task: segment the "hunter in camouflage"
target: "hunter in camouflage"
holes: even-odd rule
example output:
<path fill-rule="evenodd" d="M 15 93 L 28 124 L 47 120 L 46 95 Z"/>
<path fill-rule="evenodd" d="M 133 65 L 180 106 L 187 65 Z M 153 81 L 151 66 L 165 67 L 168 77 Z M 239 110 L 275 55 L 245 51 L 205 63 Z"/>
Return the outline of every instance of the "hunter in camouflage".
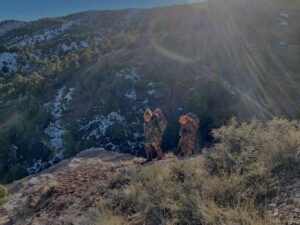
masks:
<path fill-rule="evenodd" d="M 181 155 L 185 156 L 189 156 L 195 154 L 197 150 L 198 146 L 197 136 L 199 125 L 199 118 L 195 115 L 191 113 L 186 114 L 188 115 L 181 116 L 179 121 L 181 124 L 180 135 L 179 148 Z"/>
<path fill-rule="evenodd" d="M 147 162 L 153 161 L 152 160 L 152 148 L 154 148 L 157 152 L 158 159 L 162 159 L 163 157 L 163 153 L 161 148 L 162 138 L 166 128 L 167 124 L 165 117 L 163 114 L 161 109 L 156 109 L 152 112 L 151 110 L 147 109 L 144 114 L 144 118 L 145 124 L 144 122 L 145 143 L 145 149 L 147 157 Z"/>

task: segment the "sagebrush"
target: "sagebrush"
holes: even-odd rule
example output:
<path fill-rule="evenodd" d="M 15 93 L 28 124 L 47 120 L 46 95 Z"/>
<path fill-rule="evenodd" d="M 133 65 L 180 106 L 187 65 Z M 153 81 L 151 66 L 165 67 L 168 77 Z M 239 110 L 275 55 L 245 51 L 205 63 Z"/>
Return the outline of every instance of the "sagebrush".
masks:
<path fill-rule="evenodd" d="M 159 162 L 128 171 L 123 171 L 111 185 L 108 191 L 107 206 L 115 215 L 123 215 L 144 223 L 154 225 L 158 224 L 191 225 L 243 224 L 247 225 L 270 224 L 275 224 L 269 216 L 268 211 L 268 200 L 276 197 L 276 187 L 274 182 L 299 176 L 300 156 L 299 152 L 300 140 L 300 125 L 298 121 L 289 121 L 285 119 L 276 118 L 266 123 L 255 120 L 248 122 L 240 123 L 236 119 L 232 119 L 229 124 L 213 131 L 215 143 L 211 148 L 207 149 L 203 155 L 192 158 L 179 160 L 175 158 L 171 161 Z"/>

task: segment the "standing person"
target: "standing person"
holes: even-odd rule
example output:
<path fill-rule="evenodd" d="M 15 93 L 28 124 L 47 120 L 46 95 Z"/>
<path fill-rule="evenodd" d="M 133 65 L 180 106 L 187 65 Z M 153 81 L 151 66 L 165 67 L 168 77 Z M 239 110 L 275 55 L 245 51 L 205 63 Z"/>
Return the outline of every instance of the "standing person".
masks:
<path fill-rule="evenodd" d="M 182 156 L 189 156 L 195 154 L 196 151 L 198 147 L 197 139 L 197 135 L 199 127 L 199 118 L 195 115 L 193 113 L 189 113 L 186 115 L 184 115 L 180 117 L 179 121 L 181 124 L 180 134 L 179 148 Z"/>
<path fill-rule="evenodd" d="M 157 108 L 153 112 L 149 109 L 146 110 L 144 114 L 144 121 L 145 145 L 145 149 L 147 157 L 147 162 L 153 161 L 152 160 L 152 148 L 156 149 L 157 155 L 159 160 L 163 158 L 163 153 L 161 148 L 162 138 L 166 128 L 167 124 L 165 117 L 163 114 L 161 109 Z"/>

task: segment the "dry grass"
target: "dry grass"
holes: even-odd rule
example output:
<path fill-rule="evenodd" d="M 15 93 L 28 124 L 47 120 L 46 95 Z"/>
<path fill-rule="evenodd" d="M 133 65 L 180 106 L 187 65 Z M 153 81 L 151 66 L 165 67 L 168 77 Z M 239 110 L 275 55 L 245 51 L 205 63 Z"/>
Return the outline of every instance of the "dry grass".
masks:
<path fill-rule="evenodd" d="M 213 135 L 218 142 L 214 147 L 210 149 L 206 155 L 207 166 L 212 173 L 228 173 L 235 172 L 240 174 L 244 174 L 257 177 L 271 175 L 269 174 L 277 175 L 281 173 L 294 176 L 300 173 L 300 125 L 299 121 L 290 121 L 286 119 L 281 119 L 275 118 L 268 123 L 264 123 L 254 120 L 248 123 L 238 123 L 234 118 L 228 125 L 213 131 Z"/>
<path fill-rule="evenodd" d="M 251 198 L 243 191 L 242 178 L 237 176 L 211 176 L 208 172 L 203 170 L 200 160 L 196 158 L 192 160 L 179 160 L 158 165 L 151 165 L 131 172 L 118 178 L 121 181 L 129 178 L 128 184 L 111 191 L 111 200 L 110 204 L 119 214 L 134 217 L 138 216 L 140 220 L 147 224 L 178 224 L 182 225 L 203 224 L 211 225 L 220 224 L 247 224 L 251 225 L 266 224 L 273 224 L 266 214 L 263 208 L 259 208 Z"/>
<path fill-rule="evenodd" d="M 299 164 L 300 129 L 299 122 L 282 119 L 274 119 L 268 123 L 264 123 L 254 120 L 248 123 L 239 123 L 233 119 L 228 125 L 213 132 L 217 142 L 204 156 L 180 160 L 172 158 L 146 166 L 124 171 L 117 177 L 107 191 L 106 206 L 111 209 L 112 215 L 119 215 L 132 221 L 123 224 L 176 225 L 232 225 L 236 224 L 249 225 L 266 225 L 275 224 L 268 215 L 266 205 L 268 197 L 274 197 L 274 186 L 270 187 L 274 180 L 299 174 Z"/>
<path fill-rule="evenodd" d="M 97 225 L 121 225 L 125 223 L 123 223 L 123 219 L 122 217 L 111 214 L 112 213 L 108 211 L 104 212 L 106 211 L 100 213 Z"/>

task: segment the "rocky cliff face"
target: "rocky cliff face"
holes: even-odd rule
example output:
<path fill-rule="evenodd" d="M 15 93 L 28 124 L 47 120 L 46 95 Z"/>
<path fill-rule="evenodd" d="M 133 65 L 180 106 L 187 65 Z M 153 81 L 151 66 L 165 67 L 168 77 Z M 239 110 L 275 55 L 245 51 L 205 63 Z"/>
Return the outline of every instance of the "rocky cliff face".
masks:
<path fill-rule="evenodd" d="M 97 211 L 97 207 L 101 207 L 101 200 L 105 197 L 103 191 L 120 172 L 136 166 L 141 162 L 141 159 L 135 158 L 133 156 L 105 151 L 101 149 L 91 149 L 81 153 L 75 158 L 60 163 L 39 174 L 25 178 L 8 186 L 9 194 L 9 199 L 0 209 L 0 224 L 57 224 L 97 224 L 97 218 L 89 218 L 93 213 L 93 211 Z"/>

